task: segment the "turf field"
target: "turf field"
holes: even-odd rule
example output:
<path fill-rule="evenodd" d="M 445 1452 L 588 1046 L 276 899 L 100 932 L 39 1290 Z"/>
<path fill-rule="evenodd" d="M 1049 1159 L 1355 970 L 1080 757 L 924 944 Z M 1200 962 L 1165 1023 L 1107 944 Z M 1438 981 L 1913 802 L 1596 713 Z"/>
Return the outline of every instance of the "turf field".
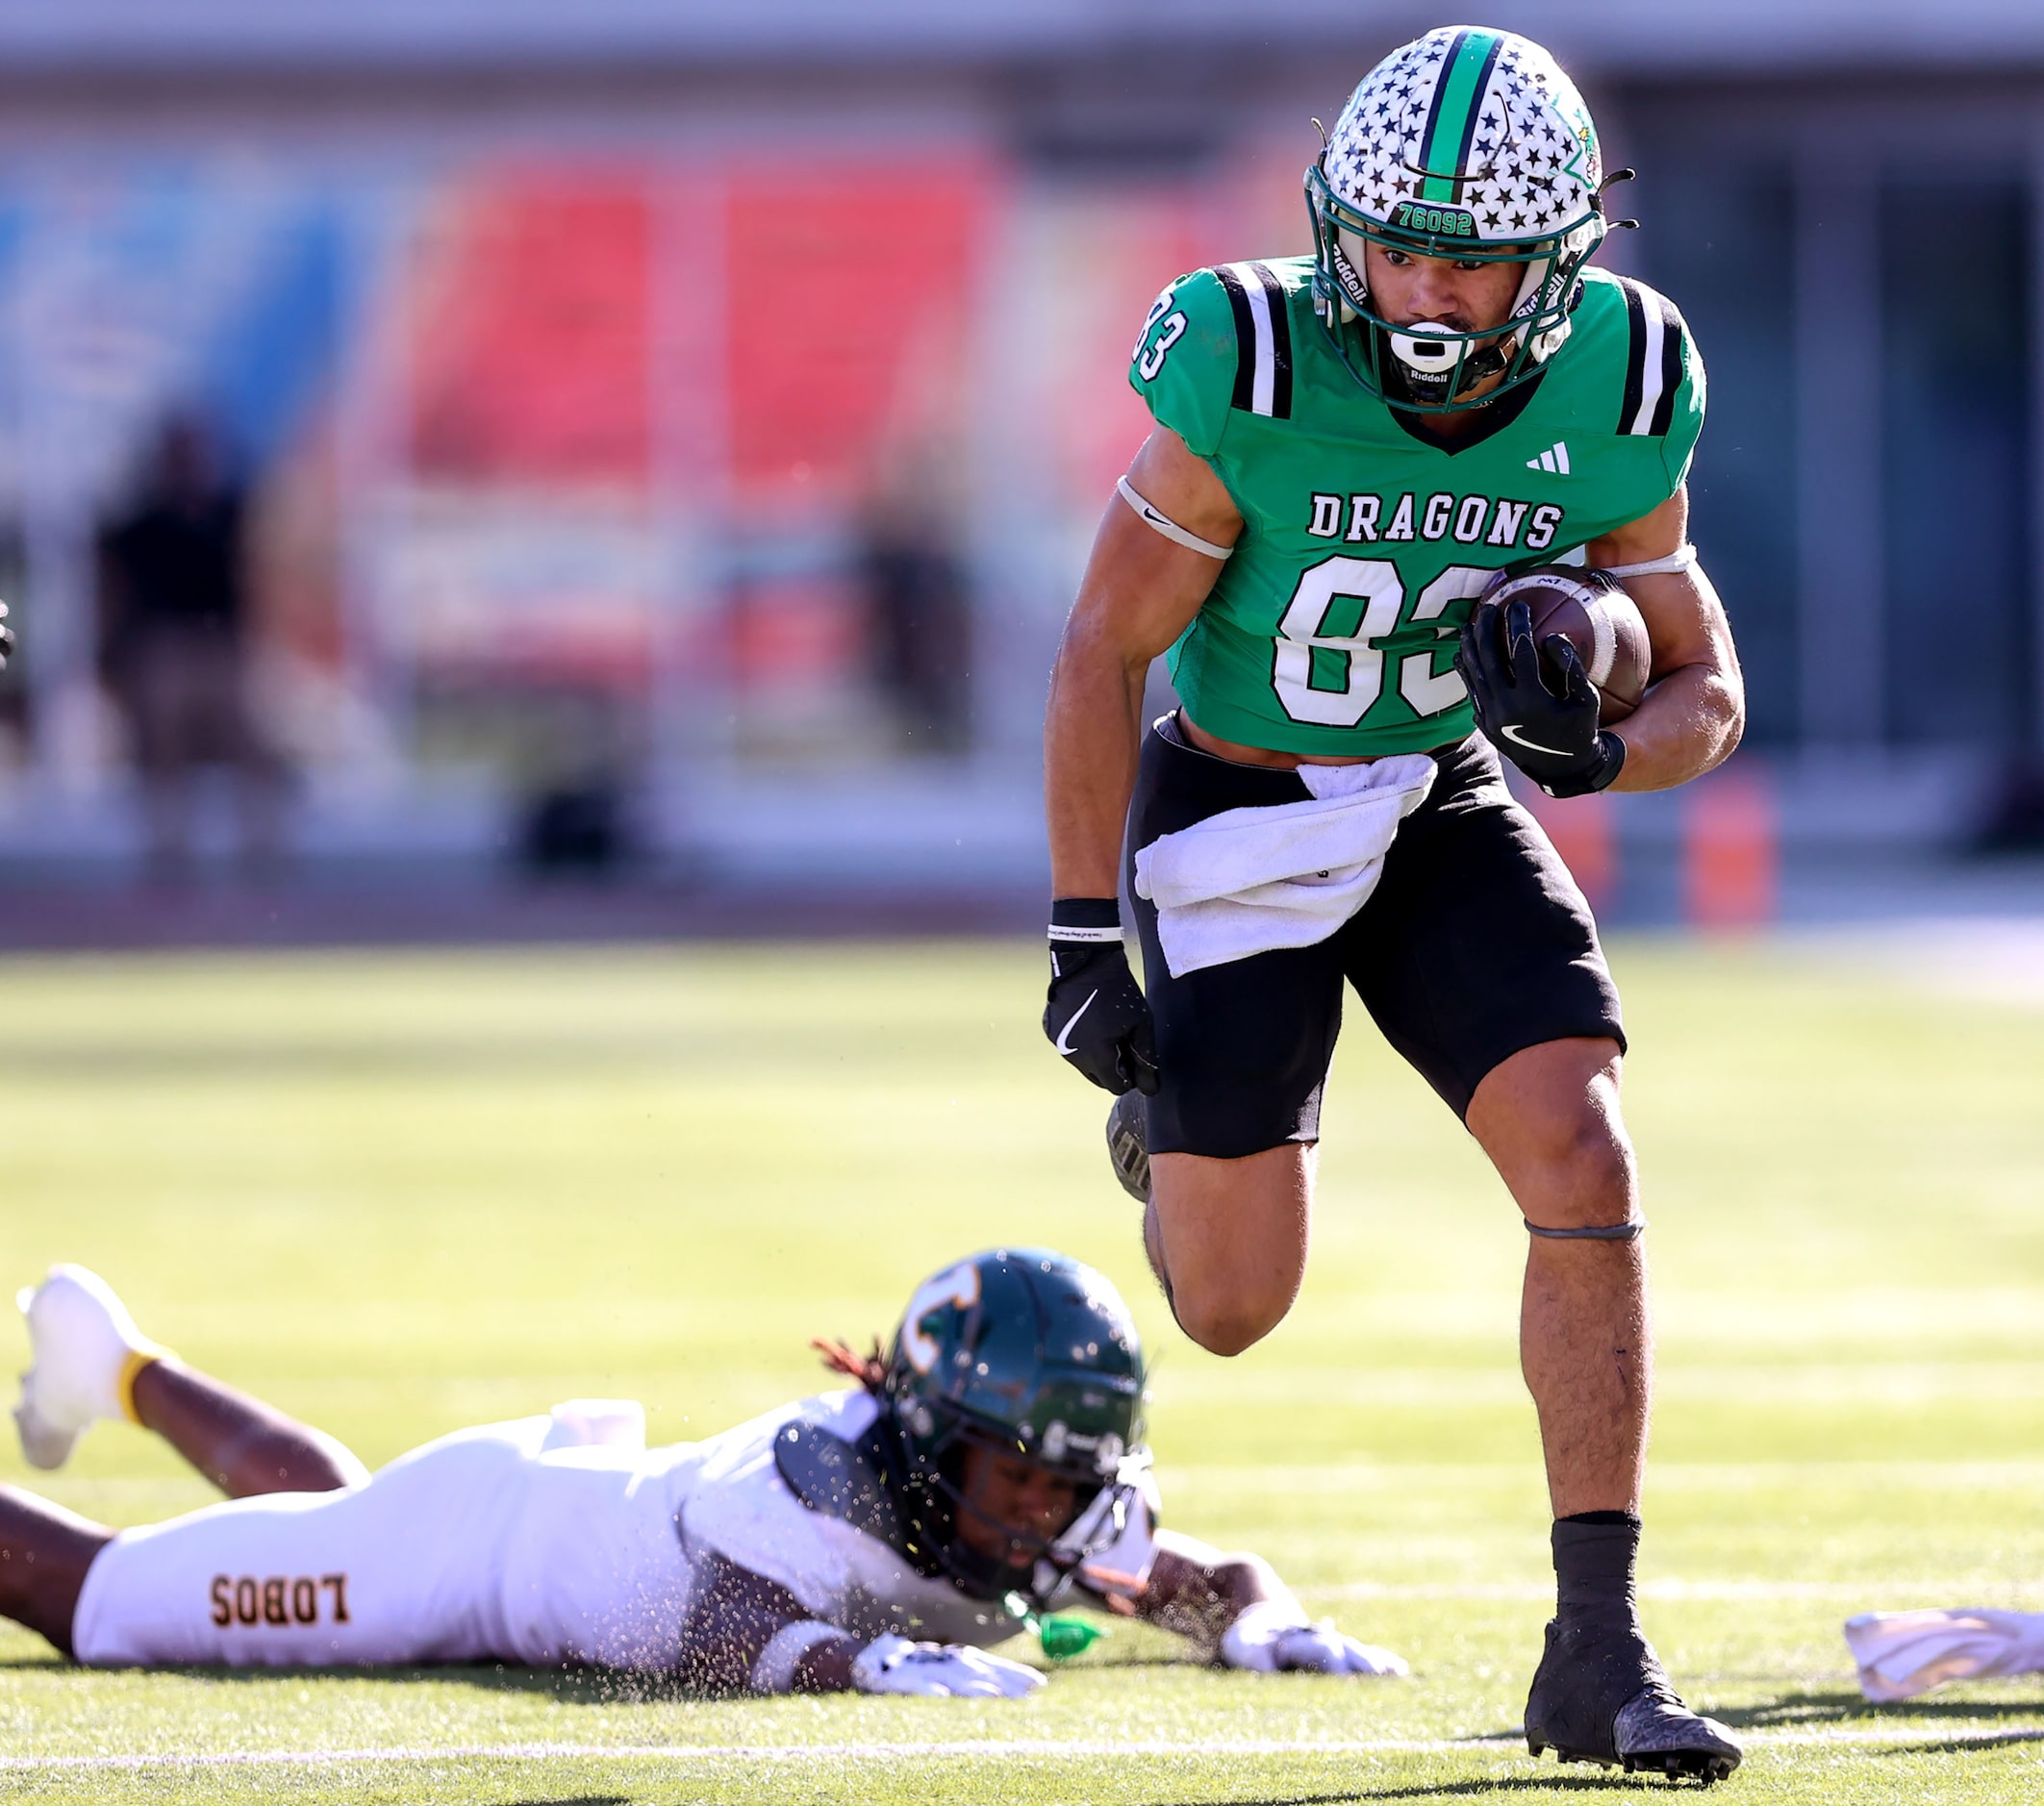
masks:
<path fill-rule="evenodd" d="M 1331 1087 L 1315 1264 L 1298 1312 L 1266 1344 L 1228 1364 L 1176 1340 L 1143 1278 L 1134 1222 L 1098 1147 L 1103 1100 L 1060 1067 L 1035 1031 L 1041 955 L 1020 944 L 775 948 L 28 962 L 0 966 L 0 1191 L 7 1290 L 62 1257 L 96 1265 L 180 1352 L 341 1433 L 373 1465 L 442 1430 L 589 1393 L 642 1396 L 657 1440 L 687 1439 L 814 1387 L 808 1335 L 883 1330 L 915 1281 L 949 1256 L 1002 1241 L 1052 1242 L 1099 1265 L 1126 1288 L 1155 1349 L 1153 1432 L 1171 1521 L 1269 1554 L 1317 1609 L 1414 1661 L 1402 1684 L 1223 1675 L 1178 1662 L 1164 1638 L 1123 1628 L 1026 1703 L 641 1698 L 604 1677 L 462 1669 L 387 1676 L 78 1673 L 26 1634 L 0 1630 L 0 1795 L 29 1799 L 617 1801 L 1332 1802 L 1577 1793 L 1637 1801 L 1664 1785 L 1531 1764 L 1512 1737 L 1550 1593 L 1536 1440 L 1514 1363 L 1521 1229 L 1489 1171 L 1451 1119 L 1356 1019 Z M 2044 1794 L 2044 1677 L 1956 1688 L 1909 1710 L 1863 1707 L 1836 1627 L 1853 1609 L 1931 1603 L 2044 1606 L 2044 1010 L 1949 1000 L 1804 952 L 1638 942 L 1617 950 L 1636 1048 L 1628 1088 L 1645 1168 L 1661 1317 L 1661 1387 L 1645 1565 L 1650 1627 L 1684 1691 L 1751 1736 L 1736 1799 L 2015 1801 Z M 75 1509 L 123 1524 L 203 1503 L 206 1488 L 139 1431 L 104 1425 L 47 1491 Z M 26 1342 L 7 1312 L 0 1359 L 18 1367 Z"/>

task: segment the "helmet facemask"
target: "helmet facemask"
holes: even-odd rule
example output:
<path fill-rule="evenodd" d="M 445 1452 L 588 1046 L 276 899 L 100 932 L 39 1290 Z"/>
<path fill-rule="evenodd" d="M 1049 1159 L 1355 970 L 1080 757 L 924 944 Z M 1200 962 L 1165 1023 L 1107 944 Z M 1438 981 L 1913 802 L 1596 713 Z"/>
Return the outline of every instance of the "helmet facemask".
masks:
<path fill-rule="evenodd" d="M 1479 406 L 1536 376 L 1567 338 L 1583 264 L 1603 237 L 1602 159 L 1593 122 L 1580 94 L 1547 51 L 1515 34 L 1480 27 L 1444 26 L 1390 54 L 1362 80 L 1304 177 L 1315 241 L 1315 301 L 1322 322 L 1349 367 L 1365 386 L 1400 409 L 1435 414 Z M 1511 310 L 1502 321 L 1479 331 L 1454 330 L 1448 323 L 1389 319 L 1369 291 L 1368 245 L 1419 258 L 1524 266 Z"/>
<path fill-rule="evenodd" d="M 1449 413 L 1483 405 L 1536 375 L 1568 335 L 1581 266 L 1602 240 L 1605 221 L 1595 212 L 1561 235 L 1507 244 L 1490 243 L 1453 233 L 1452 226 L 1468 217 L 1465 210 L 1454 207 L 1407 210 L 1441 221 L 1446 232 L 1414 232 L 1385 225 L 1343 202 L 1326 181 L 1322 160 L 1306 171 L 1306 192 L 1316 238 L 1315 298 L 1321 318 L 1350 369 L 1366 386 L 1403 410 L 1419 413 Z M 1483 263 L 1504 263 L 1524 265 L 1512 311 L 1501 324 L 1465 332 L 1435 322 L 1393 321 L 1378 313 L 1366 280 L 1365 243 L 1413 256 Z M 1494 376 L 1501 379 L 1472 394 Z"/>
<path fill-rule="evenodd" d="M 1040 1608 L 1072 1569 L 1118 1535 L 1135 1488 L 1117 1477 L 1103 1479 L 1092 1464 L 1054 1463 L 1020 1447 L 1013 1438 L 958 1413 L 929 1437 L 918 1438 L 917 1459 L 903 1491 L 907 1516 L 934 1568 L 970 1597 L 992 1600 L 1018 1592 Z M 1042 1468 L 1072 1488 L 1072 1506 L 1054 1530 L 1036 1532 L 987 1510 L 967 1471 L 974 1448 Z M 968 1522 L 985 1526 L 1005 1543 L 1007 1558 L 990 1553 L 971 1539 Z"/>

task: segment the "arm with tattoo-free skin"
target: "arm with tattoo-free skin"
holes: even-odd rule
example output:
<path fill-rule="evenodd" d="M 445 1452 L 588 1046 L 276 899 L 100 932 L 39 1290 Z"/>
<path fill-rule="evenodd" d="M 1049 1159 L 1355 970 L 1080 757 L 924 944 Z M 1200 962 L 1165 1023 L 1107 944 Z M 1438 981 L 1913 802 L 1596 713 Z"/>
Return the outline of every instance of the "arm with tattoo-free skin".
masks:
<path fill-rule="evenodd" d="M 1687 491 L 1679 489 L 1650 514 L 1589 543 L 1584 552 L 1591 567 L 1612 570 L 1639 609 L 1650 643 L 1649 686 L 1636 711 L 1607 727 L 1602 720 L 1599 694 L 1575 648 L 1558 633 L 1535 634 L 1528 602 L 1509 594 L 1480 601 L 1461 633 L 1455 666 L 1470 690 L 1477 725 L 1496 747 L 1552 797 L 1572 797 L 1607 789 L 1659 790 L 1688 782 L 1722 762 L 1737 744 L 1744 721 L 1743 687 L 1728 620 L 1708 579 L 1685 551 Z M 1679 555 L 1690 561 L 1676 569 L 1637 569 Z"/>
<path fill-rule="evenodd" d="M 1157 1552 L 1147 1580 L 1094 1567 L 1080 1569 L 1083 1582 L 1112 1613 L 1143 1620 L 1188 1639 L 1210 1654 L 1217 1651 L 1227 1627 L 1250 1605 L 1274 1599 L 1297 1602 L 1267 1561 L 1250 1553 L 1225 1554 L 1214 1546 L 1181 1533 L 1160 1529 L 1153 1534 Z"/>
<path fill-rule="evenodd" d="M 1176 543 L 1147 524 L 1118 494 L 1108 502 L 1053 667 L 1046 725 L 1046 796 L 1054 897 L 1112 897 L 1117 893 L 1123 831 L 1136 773 L 1145 682 L 1151 662 L 1166 651 L 1197 615 L 1223 568 L 1223 562 Z M 1243 521 L 1220 478 L 1169 429 L 1155 427 L 1127 473 L 1131 486 L 1157 510 L 1189 533 L 1217 544 L 1231 545 L 1242 531 Z"/>
<path fill-rule="evenodd" d="M 1021 1696 L 1044 1684 L 1039 1670 L 973 1647 L 920 1643 L 892 1634 L 870 1640 L 816 1619 L 789 1591 L 756 1573 L 711 1553 L 682 1626 L 671 1668 L 677 1681 L 693 1691 L 720 1695 L 751 1691 L 773 1693 L 831 1693 L 847 1691 L 925 1695 Z M 784 1632 L 794 1641 L 773 1648 Z"/>
<path fill-rule="evenodd" d="M 1112 1612 L 1140 1619 L 1186 1638 L 1207 1659 L 1237 1669 L 1397 1676 L 1408 1671 L 1405 1662 L 1391 1652 L 1344 1635 L 1325 1623 L 1311 1624 L 1296 1596 L 1265 1560 L 1251 1553 L 1225 1554 L 1200 1540 L 1162 1529 L 1154 1535 L 1156 1553 L 1147 1579 L 1094 1567 L 1080 1569 L 1082 1582 Z"/>
<path fill-rule="evenodd" d="M 1617 727 L 1626 744 L 1625 762 L 1612 788 L 1623 791 L 1669 789 L 1707 772 L 1729 756 L 1740 740 L 1745 721 L 1743 680 L 1724 606 L 1699 564 L 1680 570 L 1625 577 L 1622 585 L 1638 607 L 1648 628 L 1652 651 L 1651 687 L 1635 712 Z M 1653 513 L 1587 545 L 1587 564 L 1600 568 L 1646 563 L 1676 553 L 1686 541 L 1689 504 L 1685 485 Z"/>
<path fill-rule="evenodd" d="M 754 1667 L 770 1640 L 786 1625 L 812 1617 L 786 1588 L 713 1554 L 704 1556 L 699 1582 L 683 1623 L 674 1664 L 675 1677 L 692 1690 L 719 1695 L 748 1690 Z M 848 1634 L 813 1646 L 796 1664 L 793 1691 L 813 1692 L 842 1691 L 849 1686 L 849 1664 L 862 1644 Z"/>
<path fill-rule="evenodd" d="M 1088 1592 L 1116 1615 L 1137 1618 L 1186 1638 L 1211 1657 L 1229 1625 L 1252 1603 L 1293 1597 L 1265 1561 L 1251 1555 L 1228 1555 L 1193 1538 L 1160 1530 L 1155 1537 L 1158 1552 L 1148 1581 L 1104 1570 L 1084 1572 Z M 811 1617 L 795 1597 L 774 1582 L 712 1555 L 685 1621 L 675 1663 L 676 1677 L 693 1690 L 720 1694 L 746 1691 L 760 1654 L 778 1630 Z M 792 1692 L 823 1693 L 850 1689 L 852 1662 L 866 1644 L 848 1631 L 816 1643 L 795 1665 Z"/>

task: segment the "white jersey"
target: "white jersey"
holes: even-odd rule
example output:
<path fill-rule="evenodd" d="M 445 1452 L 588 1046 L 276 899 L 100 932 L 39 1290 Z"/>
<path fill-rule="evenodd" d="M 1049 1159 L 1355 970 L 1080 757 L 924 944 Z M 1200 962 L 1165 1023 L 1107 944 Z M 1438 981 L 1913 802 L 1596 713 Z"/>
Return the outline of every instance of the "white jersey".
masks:
<path fill-rule="evenodd" d="M 970 1599 L 947 1581 L 922 1575 L 880 1539 L 806 1505 L 786 1483 L 774 1460 L 773 1442 L 788 1426 L 804 1417 L 849 1442 L 870 1429 L 878 1409 L 871 1394 L 861 1390 L 827 1393 L 768 1415 L 701 1444 L 705 1458 L 681 1507 L 682 1542 L 693 1557 L 710 1551 L 788 1590 L 813 1618 L 841 1626 L 867 1640 L 888 1631 L 921 1640 L 989 1646 L 1016 1634 L 1022 1626 L 996 1603 Z"/>
<path fill-rule="evenodd" d="M 164 1523 L 119 1533 L 89 1567 L 73 1622 L 74 1653 L 85 1664 L 375 1665 L 492 1659 L 543 1666 L 573 1662 L 655 1670 L 672 1666 L 703 1559 L 711 1553 L 787 1589 L 810 1615 L 866 1639 L 887 1630 L 938 1642 L 997 1644 L 1021 1627 L 999 1608 L 917 1572 L 879 1539 L 807 1506 L 786 1486 L 773 1458 L 774 1438 L 804 1419 L 851 1441 L 871 1425 L 875 1402 L 859 1391 L 828 1393 L 770 1412 L 703 1442 L 646 1450 L 639 1439 L 585 1445 L 576 1409 L 454 1433 L 397 1459 L 361 1486 L 335 1492 L 273 1494 L 224 1502 Z"/>

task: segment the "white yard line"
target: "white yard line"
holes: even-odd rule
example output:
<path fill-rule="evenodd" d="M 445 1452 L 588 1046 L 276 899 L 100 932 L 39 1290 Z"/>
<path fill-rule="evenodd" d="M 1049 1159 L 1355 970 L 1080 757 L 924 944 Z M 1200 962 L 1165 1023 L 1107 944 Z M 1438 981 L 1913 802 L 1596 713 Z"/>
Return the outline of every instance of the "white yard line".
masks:
<path fill-rule="evenodd" d="M 1044 1760 L 1271 1756 L 1501 1753 L 1524 1748 L 1516 1734 L 1460 1739 L 1072 1741 L 1050 1739 L 789 1744 L 645 1744 L 522 1743 L 375 1748 L 0 1757 L 0 1771 L 109 1770 L 253 1767 L 318 1767 L 481 1761 L 522 1762 L 560 1760 L 643 1761 L 703 1765 L 770 1762 L 889 1762 L 997 1758 Z M 2042 1724 L 1949 1731 L 1937 1725 L 1748 1730 L 1739 1734 L 1751 1747 L 1775 1747 L 1990 1743 L 2016 1738 L 2044 1738 Z"/>

